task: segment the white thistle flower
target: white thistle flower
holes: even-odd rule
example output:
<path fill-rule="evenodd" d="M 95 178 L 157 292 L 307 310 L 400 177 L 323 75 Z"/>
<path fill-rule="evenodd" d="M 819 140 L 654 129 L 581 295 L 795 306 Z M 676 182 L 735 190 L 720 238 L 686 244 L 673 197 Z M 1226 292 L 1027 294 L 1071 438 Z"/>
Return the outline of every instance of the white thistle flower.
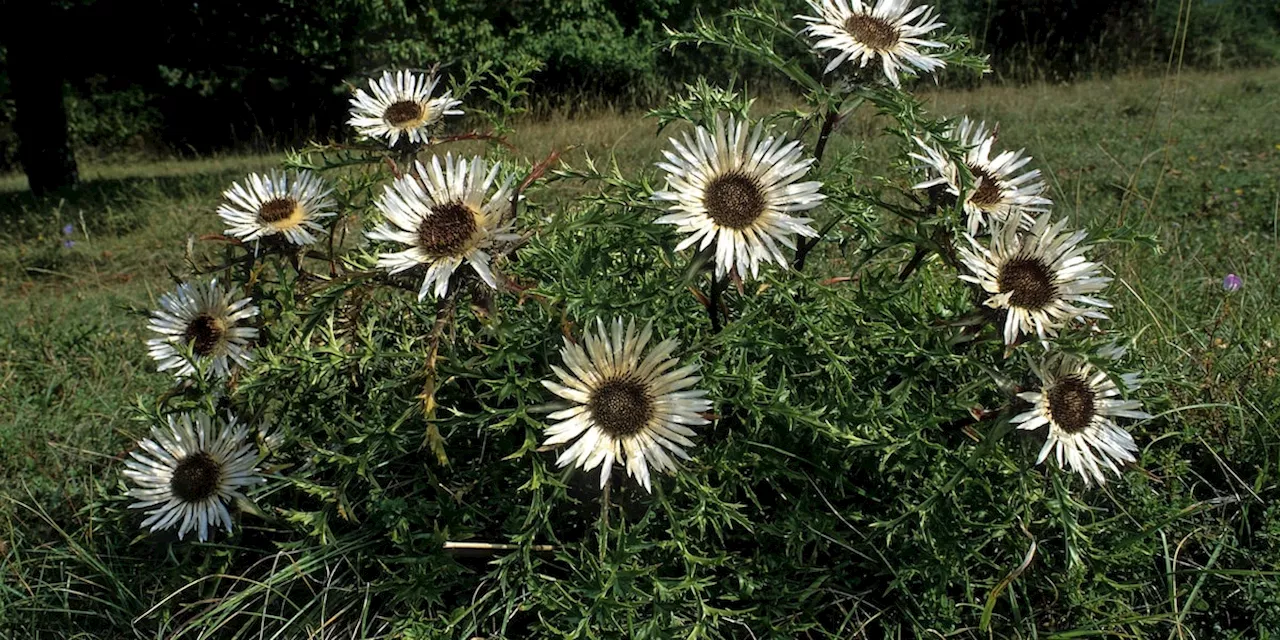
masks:
<path fill-rule="evenodd" d="M 451 275 L 464 261 L 493 289 L 498 285 L 490 264 L 490 256 L 485 250 L 495 243 L 518 240 L 519 236 L 509 233 L 511 224 L 502 220 L 511 211 L 512 181 L 510 176 L 490 195 L 500 169 L 499 162 L 489 166 L 483 158 L 477 156 L 470 161 L 460 157 L 454 160 L 451 154 L 445 157 L 442 167 L 440 156 L 433 156 L 429 169 L 416 161 L 414 171 L 395 180 L 374 204 L 387 220 L 366 235 L 372 240 L 388 241 L 410 246 L 406 250 L 378 255 L 378 266 L 396 273 L 422 265 L 428 267 L 419 294 L 420 301 L 433 289 L 435 297 L 442 298 L 447 293 Z"/>
<path fill-rule="evenodd" d="M 130 505 L 130 509 L 150 509 L 140 527 L 153 531 L 177 526 L 179 539 L 194 528 L 202 542 L 207 540 L 209 527 L 222 525 L 229 534 L 232 529 L 232 520 L 225 503 L 237 498 L 244 498 L 241 489 L 265 481 L 256 466 L 260 460 L 256 446 L 248 437 L 248 428 L 229 415 L 225 424 L 204 414 L 182 414 L 168 417 L 168 428 L 153 427 L 151 438 L 141 441 L 125 463 L 124 475 L 137 486 L 127 493 L 138 501 Z"/>
<path fill-rule="evenodd" d="M 994 224 L 989 249 L 971 235 L 965 235 L 970 247 L 959 246 L 960 259 L 972 275 L 961 275 L 960 279 L 977 284 L 990 295 L 984 302 L 987 307 L 1007 311 L 1003 335 L 1006 344 L 1014 344 L 1019 336 L 1035 333 L 1044 343 L 1071 319 L 1097 318 L 1106 319 L 1105 314 L 1094 308 L 1110 308 L 1111 304 L 1093 295 L 1105 289 L 1111 279 L 1100 275 L 1101 265 L 1087 260 L 1083 255 L 1091 247 L 1082 244 L 1086 231 L 1064 232 L 1066 220 L 1050 225 L 1050 214 L 1045 213 L 1035 221 L 1031 228 L 1024 230 L 1016 219 Z"/>
<path fill-rule="evenodd" d="M 158 362 L 160 371 L 172 370 L 176 377 L 192 377 L 195 373 L 195 366 L 181 347 L 189 344 L 195 359 L 209 362 L 215 375 L 220 378 L 228 378 L 231 365 L 246 366 L 253 358 L 247 344 L 258 335 L 257 328 L 241 326 L 241 322 L 258 315 L 258 309 L 249 297 L 237 299 L 238 289 L 234 287 L 225 291 L 219 287 L 217 278 L 204 285 L 182 282 L 175 291 L 160 296 L 160 309 L 154 310 L 147 328 L 162 335 L 147 341 L 150 356 Z"/>
<path fill-rule="evenodd" d="M 957 197 L 964 195 L 963 205 L 968 217 L 967 226 L 969 234 L 977 235 L 984 224 L 994 221 L 1004 221 L 1016 216 L 1024 223 L 1029 222 L 1032 214 L 1046 212 L 1053 202 L 1044 196 L 1046 186 L 1038 169 L 1017 173 L 1033 159 L 1025 155 L 1024 150 L 1002 152 L 992 158 L 993 146 L 997 140 L 997 132 L 987 130 L 985 123 L 973 121 L 965 117 L 952 134 L 957 142 L 966 149 L 964 163 L 974 182 L 966 193 L 963 183 L 961 167 L 942 151 L 918 138 L 914 138 L 925 155 L 911 153 L 911 157 L 924 162 L 934 175 L 928 180 L 915 185 L 916 190 L 944 184 L 947 192 Z"/>
<path fill-rule="evenodd" d="M 317 239 L 314 234 L 324 230 L 317 221 L 335 215 L 335 202 L 328 197 L 331 191 L 320 177 L 309 171 L 279 173 L 273 170 L 269 175 L 250 174 L 242 184 L 237 182 L 223 193 L 227 201 L 219 207 L 217 213 L 228 225 L 227 234 L 247 242 L 278 234 L 294 245 L 306 245 L 315 243 Z"/>
<path fill-rule="evenodd" d="M 677 368 L 678 359 L 670 357 L 679 344 L 673 339 L 664 340 L 645 356 L 644 352 L 652 334 L 651 322 L 637 333 L 634 319 L 625 326 L 620 318 L 614 320 L 610 330 L 598 319 L 596 332 L 586 331 L 581 345 L 566 340 L 561 355 L 567 370 L 551 366 L 560 382 L 545 380 L 541 383 L 556 395 L 574 404 L 569 408 L 549 415 L 549 419 L 559 421 L 545 429 L 544 447 L 574 441 L 557 459 L 558 466 L 572 465 L 587 471 L 601 467 L 600 487 L 607 485 L 615 461 L 623 463 L 629 475 L 637 480 L 647 491 L 651 491 L 650 466 L 660 472 L 672 472 L 678 467 L 675 458 L 690 459 L 685 449 L 693 446 L 694 427 L 709 423 L 701 414 L 712 409 L 705 391 L 689 389 L 699 381 L 696 364 Z"/>
<path fill-rule="evenodd" d="M 674 151 L 663 151 L 666 161 L 656 165 L 668 173 L 666 190 L 653 193 L 654 200 L 672 202 L 670 214 L 657 218 L 656 223 L 677 225 L 679 232 L 691 234 L 677 245 L 676 251 L 697 244 L 700 251 L 715 243 L 715 275 L 722 276 L 735 269 L 740 277 L 757 276 L 760 263 L 773 261 L 786 268 L 787 261 L 778 245 L 796 249 L 792 236 L 817 237 L 817 233 L 808 224 L 813 220 L 789 215 L 817 207 L 825 197 L 819 193 L 821 182 L 798 182 L 815 160 L 802 157 L 801 142 L 767 135 L 762 125 L 751 127 L 730 117 L 727 124 L 717 115 L 713 132 L 699 126 L 692 137 L 686 132 L 683 141 L 671 138 Z"/>
<path fill-rule="evenodd" d="M 1118 465 L 1136 461 L 1135 454 L 1138 449 L 1131 435 L 1116 424 L 1115 418 L 1151 419 L 1151 415 L 1140 410 L 1140 401 L 1120 399 L 1120 390 L 1106 372 L 1096 369 L 1084 358 L 1054 352 L 1031 366 L 1042 382 L 1040 390 L 1017 394 L 1020 398 L 1033 404 L 1032 409 L 1011 419 L 1022 430 L 1034 430 L 1048 424 L 1048 435 L 1035 463 L 1040 464 L 1054 451 L 1060 468 L 1079 473 L 1088 485 L 1094 482 L 1101 484 L 1106 482 L 1105 468 L 1120 476 Z M 1140 389 L 1139 374 L 1132 373 L 1119 376 L 1128 393 Z"/>
<path fill-rule="evenodd" d="M 387 138 L 389 146 L 395 146 L 402 135 L 414 143 L 429 141 L 431 128 L 448 115 L 462 115 L 462 111 L 453 108 L 461 104 L 446 91 L 438 97 L 431 97 L 439 81 L 436 76 L 402 70 L 395 73 L 384 72 L 379 80 L 369 79 L 369 93 L 358 88 L 351 101 L 351 116 L 349 123 L 362 135 L 372 138 Z"/>
<path fill-rule="evenodd" d="M 944 60 L 921 49 L 946 48 L 943 43 L 921 38 L 945 25 L 933 15 L 931 7 L 923 5 L 909 11 L 909 0 L 878 0 L 872 7 L 872 0 L 806 0 L 817 16 L 797 15 L 797 19 L 811 23 L 802 31 L 817 39 L 813 46 L 817 51 L 832 50 L 838 52 L 823 72 L 828 73 L 846 62 L 864 67 L 873 59 L 879 58 L 885 75 L 895 87 L 900 85 L 899 73 L 917 70 L 930 73 L 945 66 Z"/>

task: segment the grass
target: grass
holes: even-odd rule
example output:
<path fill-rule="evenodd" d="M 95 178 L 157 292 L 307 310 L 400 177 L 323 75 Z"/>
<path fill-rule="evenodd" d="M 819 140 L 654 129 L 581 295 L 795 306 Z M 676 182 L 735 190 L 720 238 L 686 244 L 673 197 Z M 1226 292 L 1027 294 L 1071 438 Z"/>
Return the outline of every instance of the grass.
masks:
<path fill-rule="evenodd" d="M 1280 69 L 1218 74 L 1189 74 L 1170 79 L 1128 77 L 1063 86 L 1008 87 L 928 94 L 934 112 L 1000 121 L 1004 147 L 1027 147 L 1050 182 L 1058 213 L 1100 232 L 1122 225 L 1155 243 L 1105 237 L 1099 256 L 1118 276 L 1109 298 L 1117 304 L 1116 323 L 1132 336 L 1159 385 L 1152 391 L 1170 426 L 1202 440 L 1204 454 L 1221 467 L 1226 484 L 1193 478 L 1161 479 L 1170 491 L 1188 491 L 1208 501 L 1234 499 L 1257 519 L 1260 535 L 1278 535 L 1274 516 L 1261 517 L 1265 496 L 1274 496 L 1280 453 L 1273 424 L 1279 419 L 1280 326 L 1275 323 L 1280 267 L 1280 135 L 1273 122 L 1280 103 Z M 104 484 L 116 483 L 116 462 L 142 429 L 130 423 L 131 405 L 166 388 L 167 376 L 156 374 L 143 346 L 146 309 L 171 283 L 165 269 L 180 271 L 186 239 L 220 231 L 214 209 L 224 186 L 246 172 L 274 166 L 279 157 L 231 156 L 199 160 L 86 166 L 82 188 L 62 198 L 36 199 L 24 191 L 21 177 L 0 177 L 0 522 L 0 630 L 4 630 L 6 602 L 17 602 L 52 577 L 61 558 L 93 559 L 82 548 L 57 542 L 61 534 L 94 525 L 91 499 Z M 666 137 L 654 137 L 652 123 L 631 114 L 604 113 L 594 117 L 527 122 L 511 140 L 532 161 L 572 145 L 568 160 L 614 155 L 627 174 L 651 170 Z M 1175 606 L 1191 607 L 1207 589 L 1233 590 L 1230 573 L 1173 588 Z M 879 129 L 877 118 L 861 114 L 842 126 L 839 145 L 858 145 Z M 1229 297 L 1220 282 L 1227 272 L 1239 273 L 1246 286 Z M 104 566 L 99 576 L 80 576 L 125 593 Z M 119 612 L 124 622 L 154 601 L 150 595 L 136 595 L 140 609 Z M 72 223 L 75 247 L 64 248 L 61 228 Z M 1213 564 L 1216 553 L 1185 561 L 1199 567 Z M 1161 433 L 1135 434 L 1154 450 Z M 1260 567 L 1236 565 L 1224 568 L 1254 575 Z M 1245 449 L 1254 450 L 1247 468 L 1236 463 Z M 887 157 L 888 148 L 871 146 L 870 157 Z M 1256 598 L 1277 598 L 1274 588 Z"/>
<path fill-rule="evenodd" d="M 8 487 L 18 487 L 28 480 L 54 484 L 60 494 L 76 494 L 65 483 L 74 480 L 76 473 L 66 471 L 117 453 L 122 440 L 117 435 L 136 396 L 163 381 L 140 356 L 141 317 L 131 309 L 147 306 L 167 283 L 166 266 L 179 269 L 186 235 L 218 231 L 209 204 L 228 179 L 272 165 L 273 158 L 235 158 L 176 163 L 142 163 L 131 166 L 87 167 L 83 190 L 66 199 L 34 200 L 13 177 L 4 180 L 0 200 L 6 241 L 1 260 L 0 293 L 4 300 L 0 333 L 0 458 L 0 479 Z M 63 225 L 73 224 L 73 248 L 64 248 Z"/>

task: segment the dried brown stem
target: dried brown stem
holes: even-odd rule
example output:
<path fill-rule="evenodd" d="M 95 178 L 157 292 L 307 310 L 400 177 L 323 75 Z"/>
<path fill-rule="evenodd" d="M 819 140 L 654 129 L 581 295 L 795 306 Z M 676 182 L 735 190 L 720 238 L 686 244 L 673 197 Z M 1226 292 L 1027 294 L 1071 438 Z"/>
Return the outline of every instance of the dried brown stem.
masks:
<path fill-rule="evenodd" d="M 452 319 L 456 304 L 457 287 L 455 285 L 437 304 L 435 321 L 430 334 L 428 353 L 424 368 L 425 379 L 422 393 L 417 397 L 423 402 L 423 414 L 427 423 L 427 427 L 423 446 L 429 447 L 441 466 L 448 466 L 448 459 L 444 447 L 444 440 L 435 421 L 436 408 L 435 394 L 437 387 L 437 367 L 440 342 L 445 328 Z"/>

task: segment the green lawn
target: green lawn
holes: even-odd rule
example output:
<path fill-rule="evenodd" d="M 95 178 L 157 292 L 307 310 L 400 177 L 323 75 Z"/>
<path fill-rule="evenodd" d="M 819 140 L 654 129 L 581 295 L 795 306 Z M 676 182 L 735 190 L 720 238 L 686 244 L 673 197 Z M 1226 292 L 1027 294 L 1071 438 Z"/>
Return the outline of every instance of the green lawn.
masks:
<path fill-rule="evenodd" d="M 1057 212 L 1100 233 L 1123 223 L 1138 236 L 1150 236 L 1155 244 L 1114 237 L 1097 252 L 1118 278 L 1110 294 L 1118 326 L 1137 341 L 1152 378 L 1148 406 L 1167 415 L 1167 424 L 1203 439 L 1205 456 L 1216 457 L 1239 502 L 1252 505 L 1256 495 L 1274 495 L 1280 454 L 1274 426 L 1279 415 L 1280 310 L 1275 303 L 1280 275 L 1280 69 L 1162 79 L 1126 78 L 1077 84 L 929 93 L 930 106 L 938 112 L 999 121 L 1003 146 L 1027 148 L 1050 181 Z M 19 176 L 0 177 L 0 537 L 0 624 L 5 603 L 49 579 L 48 566 L 23 560 L 17 545 L 56 544 L 56 528 L 75 531 L 91 519 L 87 506 L 102 483 L 117 483 L 116 463 L 144 427 L 130 422 L 130 406 L 165 390 L 170 377 L 156 373 L 144 347 L 146 311 L 171 283 L 166 269 L 181 273 L 186 239 L 220 232 L 215 210 L 221 190 L 247 172 L 271 167 L 280 157 L 231 156 L 190 161 L 89 164 L 82 169 L 85 185 L 65 198 L 34 199 Z M 573 144 L 568 161 L 614 154 L 626 173 L 649 172 L 667 138 L 653 136 L 654 124 L 633 114 L 603 115 L 527 123 L 511 141 L 532 161 Z M 881 126 L 873 117 L 860 116 L 842 125 L 840 144 L 856 144 Z M 1232 463 L 1241 448 L 1266 448 L 1247 469 Z M 1220 282 L 1229 271 L 1241 275 L 1245 288 L 1227 297 Z M 62 227 L 72 223 L 74 247 L 64 249 Z M 1142 447 L 1154 434 L 1139 434 Z"/>

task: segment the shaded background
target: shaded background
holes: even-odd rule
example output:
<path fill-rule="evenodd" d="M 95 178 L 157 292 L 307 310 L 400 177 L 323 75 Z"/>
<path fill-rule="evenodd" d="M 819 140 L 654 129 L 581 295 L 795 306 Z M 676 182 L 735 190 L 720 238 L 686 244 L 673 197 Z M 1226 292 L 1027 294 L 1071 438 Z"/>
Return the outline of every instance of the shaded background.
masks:
<path fill-rule="evenodd" d="M 0 0 L 0 171 L 20 171 L 19 133 L 39 139 L 51 167 L 75 161 L 58 151 L 61 128 L 78 156 L 124 151 L 183 155 L 297 144 L 309 138 L 345 137 L 347 83 L 387 66 L 425 67 L 439 61 L 455 72 L 464 61 L 534 58 L 543 63 L 534 87 L 535 110 L 652 105 L 670 88 L 702 74 L 719 81 L 736 75 L 767 84 L 755 71 L 722 50 L 661 50 L 662 25 L 688 26 L 697 14 L 719 15 L 730 3 L 712 0 L 227 0 Z M 1134 69 L 1163 68 L 1172 52 L 1181 52 L 1185 67 L 1222 68 L 1274 63 L 1280 55 L 1280 0 L 935 0 L 948 25 L 973 36 L 980 50 L 991 54 L 995 79 L 1002 82 L 1061 81 Z M 759 4 L 787 16 L 806 10 L 803 0 L 760 0 Z M 1193 3 L 1186 44 L 1175 42 L 1180 4 Z M 25 98 L 30 103 L 25 127 L 16 117 Z M 65 125 L 56 112 L 60 97 L 66 106 Z M 971 80 L 942 77 L 944 84 Z"/>

